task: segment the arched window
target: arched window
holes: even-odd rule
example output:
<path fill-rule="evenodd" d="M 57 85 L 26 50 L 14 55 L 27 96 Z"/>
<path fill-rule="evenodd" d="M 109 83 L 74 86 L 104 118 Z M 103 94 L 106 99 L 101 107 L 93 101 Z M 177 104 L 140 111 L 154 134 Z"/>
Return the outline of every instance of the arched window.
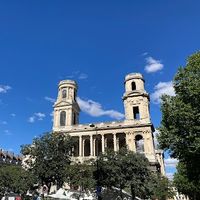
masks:
<path fill-rule="evenodd" d="M 144 152 L 144 140 L 142 136 L 140 135 L 136 135 L 135 140 L 136 152 Z"/>
<path fill-rule="evenodd" d="M 60 126 L 65 126 L 66 122 L 66 112 L 64 111 L 63 110 L 60 114 Z"/>
<path fill-rule="evenodd" d="M 132 91 L 135 90 L 136 90 L 136 83 L 134 81 L 131 83 Z"/>
<path fill-rule="evenodd" d="M 62 90 L 62 98 L 66 98 L 66 90 Z"/>

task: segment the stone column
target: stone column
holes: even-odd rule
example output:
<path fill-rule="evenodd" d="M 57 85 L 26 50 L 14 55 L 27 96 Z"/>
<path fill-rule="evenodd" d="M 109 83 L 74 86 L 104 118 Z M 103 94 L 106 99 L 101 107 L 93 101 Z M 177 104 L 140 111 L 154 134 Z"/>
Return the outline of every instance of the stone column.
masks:
<path fill-rule="evenodd" d="M 94 156 L 96 156 L 96 138 L 94 138 L 93 142 L 93 146 L 94 148 L 93 147 L 94 152 Z"/>
<path fill-rule="evenodd" d="M 79 136 L 79 156 L 82 156 L 82 136 Z"/>
<path fill-rule="evenodd" d="M 54 128 L 58 126 L 57 123 L 57 111 L 55 109 L 53 115 L 54 115 L 53 118 L 53 124 Z"/>
<path fill-rule="evenodd" d="M 151 153 L 150 149 L 149 148 L 149 139 L 146 133 L 146 131 L 143 131 L 142 138 L 143 136 L 143 145 L 144 153 Z"/>
<path fill-rule="evenodd" d="M 127 132 L 125 132 L 126 138 L 126 145 L 129 151 L 130 149 L 131 151 L 130 147 L 129 142 L 129 133 Z"/>
<path fill-rule="evenodd" d="M 130 131 L 129 131 L 125 133 L 126 135 L 126 145 L 127 145 L 129 150 L 131 151 L 135 151 L 134 152 L 136 151 L 135 148 L 135 147 L 134 132 Z"/>
<path fill-rule="evenodd" d="M 119 151 L 120 141 L 119 143 L 120 139 L 120 135 L 118 135 L 118 138 L 116 135 L 116 143 L 117 151 Z"/>
<path fill-rule="evenodd" d="M 116 140 L 116 133 L 113 133 L 113 139 L 114 147 L 114 151 L 117 151 Z"/>
<path fill-rule="evenodd" d="M 60 120 L 59 111 L 56 111 L 56 127 L 59 127 L 60 125 Z"/>
<path fill-rule="evenodd" d="M 82 154 L 83 158 L 85 156 L 84 153 L 85 155 L 84 149 L 85 151 L 85 139 L 83 139 L 82 144 Z"/>
<path fill-rule="evenodd" d="M 90 135 L 90 156 L 93 156 L 93 137 L 94 136 Z"/>
<path fill-rule="evenodd" d="M 136 140 L 135 142 L 135 136 L 133 136 L 133 141 L 132 139 L 133 143 L 133 151 L 136 152 L 136 142 L 135 144 Z"/>
<path fill-rule="evenodd" d="M 67 88 L 66 91 L 66 98 L 69 99 L 69 88 Z"/>
<path fill-rule="evenodd" d="M 101 140 L 102 144 L 102 153 L 106 152 L 105 151 L 104 136 L 104 134 L 100 135 L 103 136 L 101 138 L 102 142 Z"/>

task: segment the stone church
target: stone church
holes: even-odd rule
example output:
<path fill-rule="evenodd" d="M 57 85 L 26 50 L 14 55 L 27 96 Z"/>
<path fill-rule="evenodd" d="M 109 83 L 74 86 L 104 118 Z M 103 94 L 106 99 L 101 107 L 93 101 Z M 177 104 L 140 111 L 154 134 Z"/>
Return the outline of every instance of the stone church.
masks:
<path fill-rule="evenodd" d="M 97 157 L 100 153 L 104 153 L 107 148 L 117 151 L 121 148 L 127 146 L 129 150 L 136 152 L 143 153 L 148 159 L 153 170 L 157 170 L 164 175 L 165 173 L 163 157 L 163 151 L 155 149 L 153 134 L 155 130 L 150 118 L 150 114 L 149 110 L 150 102 L 149 94 L 145 90 L 143 76 L 139 73 L 131 73 L 126 76 L 124 84 L 125 86 L 125 91 L 123 95 L 123 100 L 125 113 L 125 117 L 124 121 L 107 122 L 91 124 L 79 124 L 79 117 L 80 109 L 76 100 L 78 87 L 75 81 L 69 80 L 64 80 L 59 83 L 58 88 L 58 96 L 54 106 L 54 110 L 53 131 L 70 135 L 75 138 L 76 143 L 73 150 L 73 160 L 82 162 L 87 159 Z"/>

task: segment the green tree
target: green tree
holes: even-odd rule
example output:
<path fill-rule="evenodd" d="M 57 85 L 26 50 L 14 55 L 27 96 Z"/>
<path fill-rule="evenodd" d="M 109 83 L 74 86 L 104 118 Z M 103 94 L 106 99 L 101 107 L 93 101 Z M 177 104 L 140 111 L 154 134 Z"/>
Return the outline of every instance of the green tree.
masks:
<path fill-rule="evenodd" d="M 149 182 L 149 188 L 151 195 L 151 199 L 164 200 L 171 198 L 174 196 L 174 193 L 172 189 L 172 183 L 165 177 L 157 173 L 152 173 L 151 176 L 151 178 Z"/>
<path fill-rule="evenodd" d="M 32 172 L 37 178 L 38 181 L 40 185 L 47 185 L 49 189 L 51 184 L 52 183 L 56 183 L 59 189 L 63 185 L 65 178 L 65 172 L 66 166 L 70 164 L 71 160 L 70 161 L 71 150 L 74 144 L 72 139 L 70 136 L 58 133 L 47 133 L 37 138 L 35 138 L 32 145 L 26 145 L 22 146 L 22 151 L 21 149 L 22 154 L 28 156 L 27 163 L 29 165 L 28 170 Z"/>
<path fill-rule="evenodd" d="M 113 186 L 120 188 L 120 190 L 124 189 L 125 187 L 129 187 L 132 195 L 132 199 L 135 199 L 136 196 L 143 197 L 143 198 L 148 196 L 149 192 L 148 187 L 148 182 L 150 179 L 150 172 L 148 159 L 144 157 L 144 155 L 128 151 L 124 149 L 117 152 L 109 151 L 105 154 L 100 156 L 98 160 L 98 169 L 96 174 L 96 178 L 98 182 L 99 181 L 101 186 L 109 187 L 109 188 Z"/>
<path fill-rule="evenodd" d="M 161 148 L 170 150 L 171 156 L 178 158 L 180 162 L 184 163 L 185 167 L 185 171 L 184 172 L 188 179 L 186 180 L 191 181 L 197 185 L 200 178 L 200 108 L 199 104 L 200 100 L 200 52 L 199 52 L 189 57 L 186 66 L 179 69 L 173 81 L 176 96 L 171 97 L 166 95 L 162 97 L 162 103 L 161 107 L 162 115 L 162 119 L 160 129 L 160 134 L 158 137 L 159 143 Z"/>
<path fill-rule="evenodd" d="M 187 174 L 187 172 L 185 164 L 181 162 L 179 162 L 177 167 L 177 171 L 174 176 L 174 184 L 178 189 L 178 191 L 191 197 L 189 198 L 191 199 L 198 199 L 200 196 L 200 179 L 198 182 L 189 180 Z"/>
<path fill-rule="evenodd" d="M 127 155 L 127 156 L 124 161 L 123 165 L 126 166 L 126 179 L 127 179 L 131 189 L 132 198 L 135 199 L 135 196 L 138 196 L 142 198 L 147 198 L 149 195 L 149 191 L 148 182 L 150 181 L 151 173 L 149 163 L 147 159 L 144 155 L 137 153 L 129 152 Z"/>
<path fill-rule="evenodd" d="M 20 195 L 24 196 L 34 183 L 34 175 L 25 170 L 20 166 L 10 165 L 3 165 L 1 166 L 0 167 L 0 196 L 3 196 L 5 192 L 9 192 L 11 191 L 15 193 L 22 194 Z"/>
<path fill-rule="evenodd" d="M 91 160 L 81 163 L 75 162 L 70 165 L 67 166 L 66 171 L 66 182 L 72 186 L 75 187 L 80 187 L 80 190 L 83 191 L 91 190 L 95 188 L 95 179 L 93 178 L 94 168 L 93 161 L 89 161 Z"/>

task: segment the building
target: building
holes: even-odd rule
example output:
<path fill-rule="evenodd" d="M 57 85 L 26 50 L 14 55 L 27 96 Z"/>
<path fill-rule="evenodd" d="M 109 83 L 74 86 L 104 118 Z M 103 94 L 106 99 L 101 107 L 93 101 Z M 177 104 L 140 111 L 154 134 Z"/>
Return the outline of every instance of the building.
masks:
<path fill-rule="evenodd" d="M 136 152 L 144 153 L 150 162 L 152 170 L 158 170 L 163 174 L 165 174 L 163 159 L 163 152 L 160 150 L 155 150 L 153 136 L 154 128 L 150 118 L 149 108 L 150 102 L 149 94 L 145 91 L 144 82 L 145 82 L 142 75 L 138 73 L 130 73 L 125 78 L 125 91 L 123 95 L 123 100 L 125 113 L 125 117 L 124 121 L 105 122 L 93 124 L 79 124 L 79 117 L 80 109 L 76 99 L 78 87 L 75 81 L 69 80 L 64 80 L 59 83 L 58 90 L 58 96 L 54 106 L 54 110 L 53 131 L 59 133 L 72 135 L 76 141 L 73 151 L 73 159 L 81 162 L 89 158 L 95 158 L 100 153 L 104 153 L 107 147 L 116 151 L 125 146 L 127 146 L 129 150 Z"/>
<path fill-rule="evenodd" d="M 17 155 L 16 156 L 13 152 L 5 151 L 2 149 L 0 149 L 0 165 L 4 164 L 15 165 L 21 165 L 22 161 L 22 156 Z"/>
<path fill-rule="evenodd" d="M 189 197 L 185 195 L 178 192 L 177 188 L 173 187 L 172 189 L 174 193 L 174 194 L 173 198 L 167 200 L 189 200 Z"/>

